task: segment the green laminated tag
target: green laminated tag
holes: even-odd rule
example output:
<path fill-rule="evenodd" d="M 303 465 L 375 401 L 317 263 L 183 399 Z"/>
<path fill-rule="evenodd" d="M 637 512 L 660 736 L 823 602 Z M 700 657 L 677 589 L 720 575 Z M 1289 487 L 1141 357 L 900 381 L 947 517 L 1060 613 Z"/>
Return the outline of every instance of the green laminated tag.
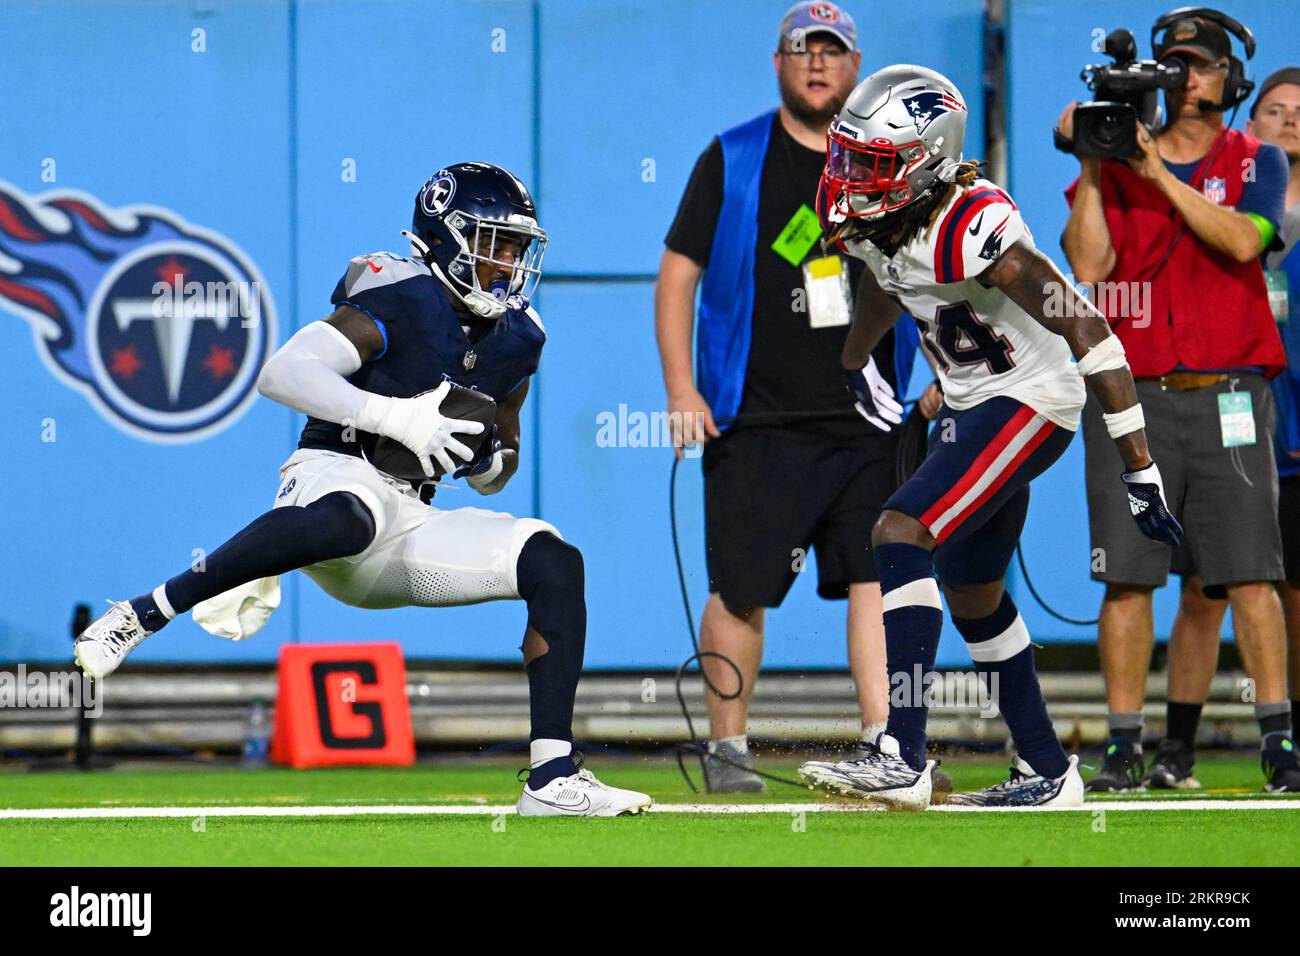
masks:
<path fill-rule="evenodd" d="M 1288 319 L 1290 306 L 1289 302 L 1287 274 L 1281 270 L 1267 270 L 1265 274 L 1267 291 L 1270 307 L 1275 320 L 1280 323 L 1285 323 Z"/>
<path fill-rule="evenodd" d="M 1257 439 L 1251 394 L 1247 392 L 1234 391 L 1217 394 L 1223 447 L 1228 448 L 1255 444 Z"/>
<path fill-rule="evenodd" d="M 798 268 L 808 253 L 822 235 L 818 215 L 807 204 L 802 204 L 786 225 L 771 246 L 774 251 L 794 267 Z"/>

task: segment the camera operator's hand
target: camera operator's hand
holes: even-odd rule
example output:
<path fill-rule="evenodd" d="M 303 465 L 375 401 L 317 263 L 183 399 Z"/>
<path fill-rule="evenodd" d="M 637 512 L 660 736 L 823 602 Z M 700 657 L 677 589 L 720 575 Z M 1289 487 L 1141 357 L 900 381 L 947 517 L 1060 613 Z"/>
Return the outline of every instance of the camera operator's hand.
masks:
<path fill-rule="evenodd" d="M 1139 120 L 1136 124 L 1136 140 L 1140 155 L 1127 160 L 1132 169 L 1145 179 L 1156 181 L 1169 174 L 1164 162 L 1159 153 L 1154 136 Z"/>
<path fill-rule="evenodd" d="M 1057 141 L 1057 148 L 1073 154 L 1074 122 L 1075 111 L 1079 104 L 1075 101 L 1070 101 L 1062 111 L 1058 119 L 1054 132 Z M 1080 157 L 1076 155 L 1080 163 L 1083 175 L 1093 182 L 1097 181 L 1099 176 L 1100 162 L 1096 157 Z"/>
<path fill-rule="evenodd" d="M 1056 129 L 1060 134 L 1063 139 L 1073 141 L 1073 122 L 1074 112 L 1078 104 L 1077 101 L 1071 101 L 1066 106 L 1061 113 L 1056 124 Z"/>

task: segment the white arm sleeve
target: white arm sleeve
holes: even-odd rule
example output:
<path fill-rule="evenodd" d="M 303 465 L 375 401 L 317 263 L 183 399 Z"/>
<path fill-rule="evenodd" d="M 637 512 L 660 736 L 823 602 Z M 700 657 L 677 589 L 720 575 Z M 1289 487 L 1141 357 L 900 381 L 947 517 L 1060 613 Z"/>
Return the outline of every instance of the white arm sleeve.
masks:
<path fill-rule="evenodd" d="M 261 394 L 302 413 L 338 424 L 356 424 L 367 400 L 376 396 L 352 385 L 345 379 L 361 367 L 362 361 L 356 348 L 339 329 L 319 319 L 299 330 L 266 362 L 260 374 L 257 385 Z"/>

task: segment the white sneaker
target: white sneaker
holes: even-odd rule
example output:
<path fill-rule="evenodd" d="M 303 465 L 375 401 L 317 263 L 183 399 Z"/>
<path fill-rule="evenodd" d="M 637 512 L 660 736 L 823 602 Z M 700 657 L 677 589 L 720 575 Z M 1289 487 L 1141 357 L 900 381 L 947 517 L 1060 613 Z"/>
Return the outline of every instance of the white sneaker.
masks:
<path fill-rule="evenodd" d="M 951 795 L 947 804 L 962 806 L 1021 807 L 1048 807 L 1053 806 L 1078 807 L 1084 804 L 1084 784 L 1078 770 L 1078 757 L 1071 754 L 1066 772 L 1060 778 L 1047 778 L 1039 775 L 1022 759 L 1018 756 L 1007 780 L 981 790 Z"/>
<path fill-rule="evenodd" d="M 851 758 L 836 762 L 809 761 L 800 766 L 799 774 L 809 785 L 856 797 L 895 809 L 923 810 L 930 804 L 932 793 L 932 773 L 936 763 L 930 759 L 920 771 L 915 770 L 899 756 L 898 740 L 882 732 L 874 742 L 859 741 Z"/>
<path fill-rule="evenodd" d="M 144 629 L 130 603 L 109 601 L 111 609 L 90 625 L 74 641 L 74 654 L 76 662 L 87 676 L 94 680 L 102 679 L 116 670 L 130 652 L 152 633 Z"/>
<path fill-rule="evenodd" d="M 587 769 L 581 769 L 569 776 L 557 778 L 535 791 L 525 785 L 517 804 L 519 816 L 583 816 L 606 817 L 639 814 L 650 807 L 653 801 L 647 794 L 611 787 L 601 782 Z"/>

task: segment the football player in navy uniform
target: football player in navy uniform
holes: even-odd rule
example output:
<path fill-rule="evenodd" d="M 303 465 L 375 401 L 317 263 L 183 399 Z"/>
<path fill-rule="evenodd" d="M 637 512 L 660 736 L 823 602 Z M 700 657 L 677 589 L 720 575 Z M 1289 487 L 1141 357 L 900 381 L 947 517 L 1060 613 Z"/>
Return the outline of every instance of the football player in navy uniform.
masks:
<path fill-rule="evenodd" d="M 485 495 L 499 491 L 517 470 L 520 441 L 519 414 L 546 338 L 544 328 L 528 301 L 538 281 L 546 239 L 527 188 L 506 169 L 466 162 L 440 170 L 419 190 L 410 233 L 412 258 L 382 252 L 354 258 L 332 294 L 334 313 L 299 330 L 266 364 L 257 383 L 262 394 L 309 416 L 296 452 L 282 465 L 275 505 L 207 557 L 203 570 L 187 570 L 133 600 L 118 602 L 76 639 L 76 660 L 96 680 L 113 672 L 136 645 L 187 610 L 211 633 L 242 640 L 261 626 L 279 601 L 278 575 L 301 568 L 326 592 L 349 605 L 368 608 L 459 606 L 494 599 L 523 599 L 529 608 L 523 650 L 530 689 L 531 727 L 530 769 L 517 808 L 526 815 L 608 816 L 639 812 L 652 804 L 648 795 L 606 786 L 581 766 L 572 750 L 571 718 L 584 652 L 586 621 L 583 556 L 547 522 L 476 508 L 441 510 L 429 505 L 428 482 L 402 480 L 375 467 L 379 445 L 409 449 L 428 479 L 451 473 Z M 496 401 L 494 425 L 485 437 L 483 422 L 453 418 L 439 409 L 454 386 L 476 390 Z M 476 437 L 483 442 L 476 456 L 464 440 Z"/>

